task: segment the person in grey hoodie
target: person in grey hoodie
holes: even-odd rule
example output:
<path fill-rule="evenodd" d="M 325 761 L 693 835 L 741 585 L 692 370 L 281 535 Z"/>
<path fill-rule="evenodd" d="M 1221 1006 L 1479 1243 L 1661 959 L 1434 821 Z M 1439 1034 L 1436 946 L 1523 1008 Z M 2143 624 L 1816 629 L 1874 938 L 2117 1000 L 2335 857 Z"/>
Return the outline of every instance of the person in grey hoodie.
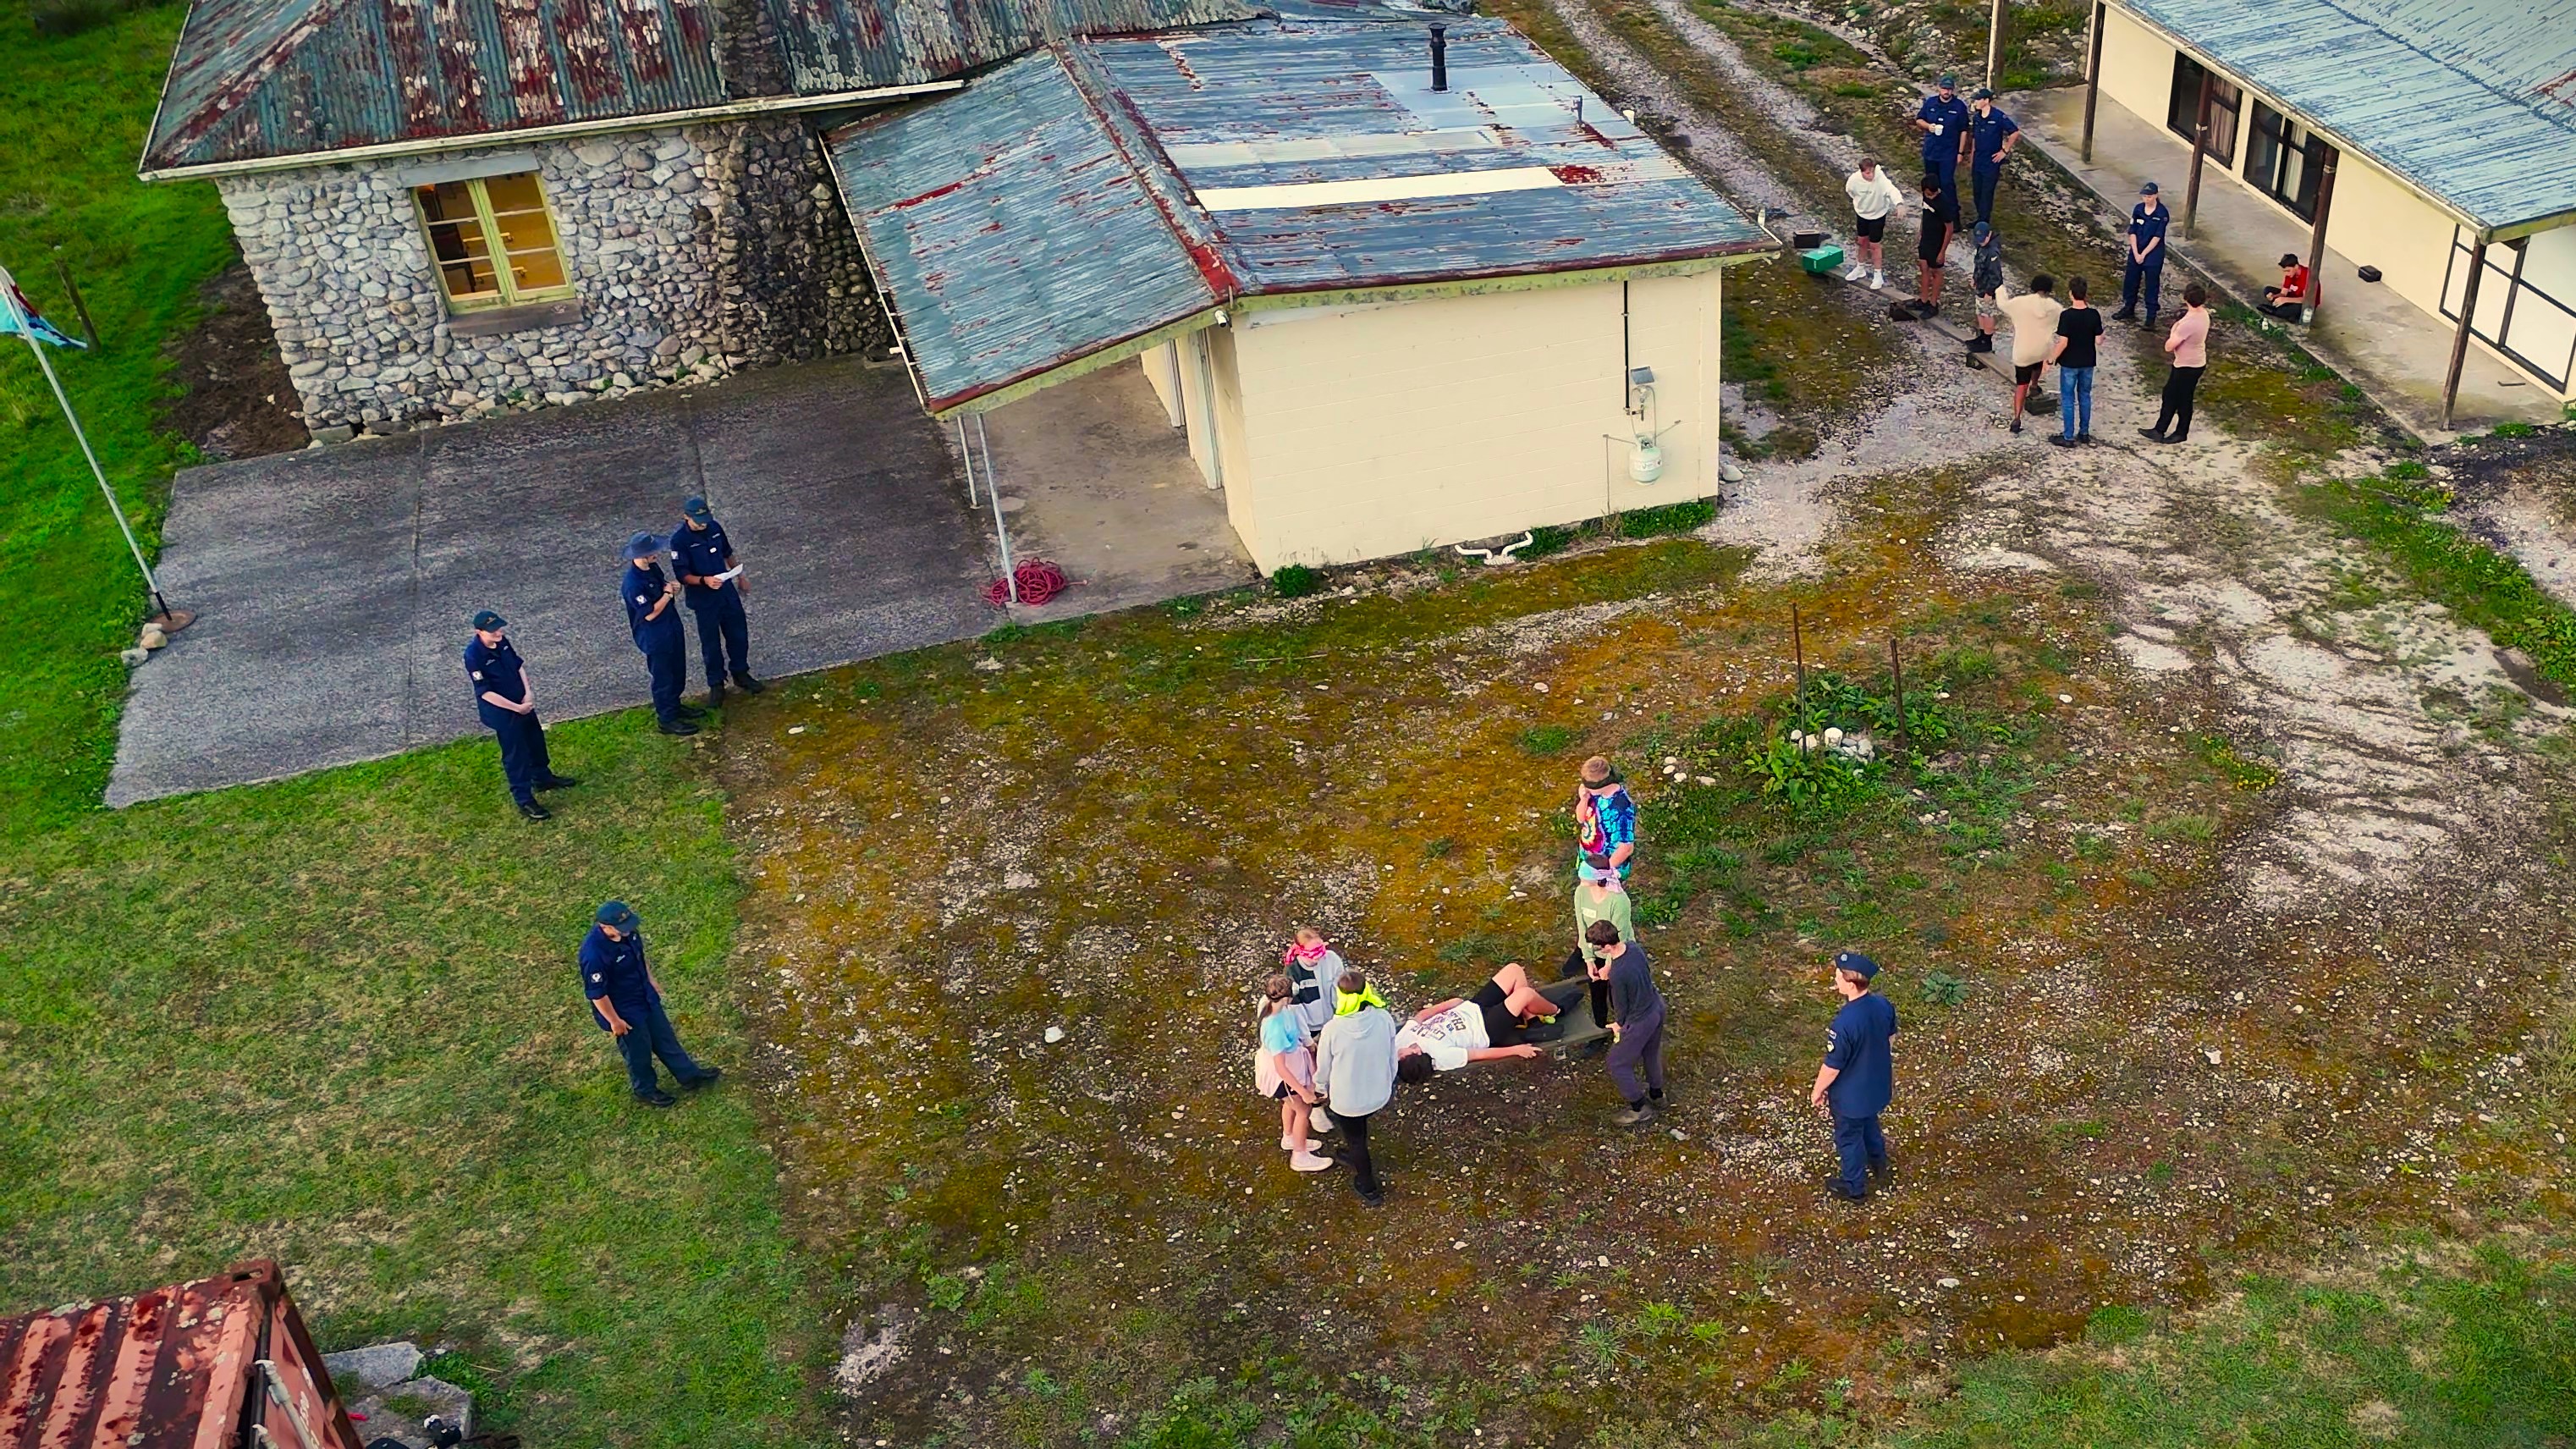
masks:
<path fill-rule="evenodd" d="M 1623 940 L 1615 924 L 1598 920 L 1586 929 L 1586 939 L 1608 965 L 1614 1043 L 1606 1065 L 1628 1107 L 1612 1119 L 1619 1126 L 1636 1126 L 1659 1114 L 1664 1097 L 1665 1081 L 1662 1056 L 1665 1003 L 1651 977 L 1650 964 L 1641 943 Z"/>
<path fill-rule="evenodd" d="M 1325 1094 L 1327 1111 L 1344 1138 L 1339 1158 L 1353 1168 L 1353 1186 L 1362 1201 L 1373 1208 L 1383 1203 L 1383 1188 L 1373 1165 L 1368 1136 L 1371 1117 L 1389 1103 L 1396 1079 L 1396 1027 L 1383 1002 L 1361 972 L 1353 968 L 1339 978 L 1335 1015 L 1317 1038 L 1315 1075 Z"/>

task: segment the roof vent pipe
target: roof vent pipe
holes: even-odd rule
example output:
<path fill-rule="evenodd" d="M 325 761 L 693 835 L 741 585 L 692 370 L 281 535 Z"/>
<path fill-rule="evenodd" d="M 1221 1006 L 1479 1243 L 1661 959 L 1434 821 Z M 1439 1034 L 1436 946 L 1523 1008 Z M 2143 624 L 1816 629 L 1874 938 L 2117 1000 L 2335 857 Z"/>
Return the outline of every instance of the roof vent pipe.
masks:
<path fill-rule="evenodd" d="M 1429 37 L 1431 64 L 1431 76 L 1430 89 L 1434 92 L 1445 92 L 1448 88 L 1447 75 L 1445 25 L 1432 23 L 1429 27 Z"/>

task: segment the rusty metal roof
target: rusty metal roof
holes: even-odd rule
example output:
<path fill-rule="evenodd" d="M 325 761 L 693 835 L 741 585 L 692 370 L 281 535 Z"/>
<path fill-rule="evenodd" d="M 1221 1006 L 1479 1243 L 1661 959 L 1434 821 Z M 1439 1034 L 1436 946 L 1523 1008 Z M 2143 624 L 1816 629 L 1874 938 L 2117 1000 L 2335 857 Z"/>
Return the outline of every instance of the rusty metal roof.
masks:
<path fill-rule="evenodd" d="M 898 316 L 906 350 L 932 412 L 950 411 L 1241 300 L 1443 284 L 1509 284 L 1549 273 L 1703 264 L 1777 243 L 1527 41 L 1496 20 L 1448 20 L 1448 90 L 1431 91 L 1424 16 L 1405 20 L 1258 21 L 1153 37 L 1074 40 L 1022 60 L 952 96 L 833 133 L 830 149 L 854 219 Z"/>
<path fill-rule="evenodd" d="M 2299 119 L 2413 184 L 2484 229 L 2510 229 L 2576 213 L 2576 0 L 2263 0 L 2117 0 L 2128 10 L 2281 103 Z"/>
<path fill-rule="evenodd" d="M 949 78 L 1068 36 L 1150 32 L 1211 23 L 1253 19 L 1260 12 L 1242 0 L 762 0 L 797 90 L 808 94 L 920 83 Z"/>
<path fill-rule="evenodd" d="M 246 1420 L 289 1422 L 312 1449 L 342 1449 L 358 1441 L 326 1378 L 314 1383 L 319 1361 L 289 1299 L 276 1263 L 263 1260 L 239 1265 L 211 1278 L 100 1302 L 0 1319 L 0 1447 L 17 1449 L 162 1449 L 166 1446 L 234 1445 Z M 262 1360 L 272 1361 L 295 1381 L 271 1383 Z"/>
<path fill-rule="evenodd" d="M 729 98 L 718 63 L 718 17 L 707 0 L 196 0 L 182 33 L 142 162 L 147 171 L 720 105 Z"/>

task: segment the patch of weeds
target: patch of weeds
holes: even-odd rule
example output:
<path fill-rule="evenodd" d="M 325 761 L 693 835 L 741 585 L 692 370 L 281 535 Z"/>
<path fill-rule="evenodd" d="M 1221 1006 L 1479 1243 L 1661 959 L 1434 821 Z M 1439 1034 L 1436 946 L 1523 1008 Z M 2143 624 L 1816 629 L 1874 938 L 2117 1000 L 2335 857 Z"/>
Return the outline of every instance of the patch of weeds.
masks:
<path fill-rule="evenodd" d="M 2233 744 L 2222 735 L 2207 733 L 2195 737 L 2202 758 L 2237 789 L 2247 791 L 2261 791 L 2277 783 L 2280 777 L 2276 768 L 2258 759 L 2251 759 L 2240 753 Z"/>
<path fill-rule="evenodd" d="M 2158 1161 L 2150 1164 L 2146 1173 L 2147 1180 L 2154 1185 L 2161 1186 L 2168 1185 L 2176 1178 L 2176 1169 L 2170 1162 Z"/>
<path fill-rule="evenodd" d="M 932 1307 L 941 1311 L 954 1312 L 964 1306 L 972 1291 L 972 1284 L 962 1276 L 934 1272 L 925 1282 L 925 1297 Z"/>
<path fill-rule="evenodd" d="M 2516 421 L 2508 421 L 2499 424 L 2493 431 L 2492 436 L 2504 438 L 2519 438 L 2533 436 L 2537 431 L 2537 427 L 2531 423 Z"/>
<path fill-rule="evenodd" d="M 1869 766 L 1823 743 L 1820 735 L 1787 729 L 1772 731 L 1742 762 L 1742 768 L 1756 779 L 1762 796 L 1794 814 L 1805 816 L 1834 815 L 1847 811 L 1870 793 Z"/>
<path fill-rule="evenodd" d="M 1431 859 L 1444 859 L 1454 854 L 1458 845 L 1454 837 L 1442 836 L 1426 842 L 1423 849 L 1425 857 Z"/>
<path fill-rule="evenodd" d="M 1575 1347 L 1578 1359 L 1592 1371 L 1606 1374 L 1618 1370 L 1629 1356 L 1616 1332 L 1601 1322 L 1586 1323 L 1576 1336 Z"/>
<path fill-rule="evenodd" d="M 1633 1329 L 1637 1337 L 1650 1341 L 1659 1340 L 1682 1328 L 1686 1322 L 1686 1315 L 1672 1303 L 1658 1301 L 1649 1303 L 1639 1310 Z"/>
<path fill-rule="evenodd" d="M 2103 1140 L 2108 1134 L 2108 1124 L 2098 1120 L 2087 1119 L 2052 1122 L 2047 1130 L 2049 1136 L 2063 1143 L 2080 1141 L 2091 1142 Z"/>
<path fill-rule="evenodd" d="M 1616 516 L 1617 536 L 1633 539 L 1648 538 L 1689 532 L 1705 526 L 1715 518 L 1716 506 L 1713 501 L 1701 499 L 1685 501 L 1657 507 L 1627 511 Z"/>
<path fill-rule="evenodd" d="M 1513 958 L 1518 954 L 1514 940 L 1494 933 L 1476 932 L 1449 942 L 1439 947 L 1435 953 L 1440 961 L 1451 966 L 1498 965 Z"/>
<path fill-rule="evenodd" d="M 1521 731 L 1517 739 L 1518 747 L 1525 753 L 1535 757 L 1546 758 L 1561 754 L 1581 738 L 1582 733 L 1577 727 L 1555 724 L 1530 726 Z"/>
<path fill-rule="evenodd" d="M 1824 57 L 1812 46 L 1802 41 L 1785 41 L 1774 45 L 1771 51 L 1772 57 L 1795 71 L 1805 71 L 1821 63 Z M 1864 89 L 1861 94 L 1871 94 L 1870 90 Z"/>
<path fill-rule="evenodd" d="M 1928 972 L 1917 985 L 1917 996 L 1928 1005 L 1945 1008 L 1953 1008 L 1963 1004 L 1970 994 L 1970 986 L 1966 981 L 1946 971 L 1937 968 Z"/>
<path fill-rule="evenodd" d="M 2087 1342 L 2105 1346 L 2115 1346 L 2133 1342 L 2145 1335 L 2151 1328 L 2151 1321 L 2145 1312 L 2129 1305 L 2109 1304 L 2095 1311 L 2086 1322 L 2085 1335 Z"/>
<path fill-rule="evenodd" d="M 2449 491 L 2427 482 L 2394 481 L 2385 485 L 2333 479 L 2301 490 L 2303 505 L 2380 549 L 2408 583 L 2502 645 L 2524 650 L 2539 673 L 2563 684 L 2576 685 L 2576 612 L 2541 588 L 2515 560 L 2490 548 L 2441 517 L 2450 502 Z"/>
<path fill-rule="evenodd" d="M 1313 594 L 1323 587 L 1324 579 L 1320 571 L 1302 564 L 1287 564 L 1274 571 L 1269 580 L 1273 592 L 1280 598 L 1293 599 L 1305 597 Z"/>
<path fill-rule="evenodd" d="M 1545 526 L 1530 530 L 1531 542 L 1514 556 L 1524 561 L 1545 557 L 1562 551 L 1578 540 L 1580 533 L 1577 528 L 1569 526 Z"/>
<path fill-rule="evenodd" d="M 2216 835 L 2216 821 L 2210 816 L 2199 814 L 2185 814 L 2168 817 L 2154 822 L 2146 827 L 2145 834 L 2152 839 L 2175 839 L 2206 843 Z"/>
<path fill-rule="evenodd" d="M 2142 890 L 2152 891 L 2162 886 L 2162 878 L 2152 869 L 2141 866 L 2123 872 L 2122 879 L 2132 886 Z"/>

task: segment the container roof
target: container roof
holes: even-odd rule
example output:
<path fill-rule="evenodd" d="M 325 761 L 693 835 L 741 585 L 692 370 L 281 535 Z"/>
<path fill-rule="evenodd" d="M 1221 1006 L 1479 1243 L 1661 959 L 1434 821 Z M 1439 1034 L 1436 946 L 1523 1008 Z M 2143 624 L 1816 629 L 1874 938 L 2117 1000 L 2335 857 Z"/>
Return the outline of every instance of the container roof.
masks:
<path fill-rule="evenodd" d="M 179 40 L 141 165 L 145 172 L 332 152 L 349 148 L 513 131 L 561 123 L 636 118 L 721 104 L 781 86 L 757 74 L 727 74 L 723 57 L 735 57 L 742 71 L 778 75 L 799 95 L 826 95 L 938 81 L 1029 51 L 1049 35 L 1134 31 L 1253 17 L 1245 0 L 760 0 L 764 35 L 726 37 L 725 18 L 755 11 L 720 0 L 195 0 Z"/>
<path fill-rule="evenodd" d="M 853 218 L 899 318 L 906 351 L 933 413 L 1016 394 L 1048 373 L 1203 322 L 1215 308 L 1240 302 L 1442 284 L 1526 285 L 1551 274 L 1657 266 L 1681 269 L 1775 248 L 1776 242 L 1520 36 L 1496 20 L 1448 21 L 1448 89 L 1432 92 L 1426 35 L 1418 17 L 1257 22 L 1154 37 L 1070 40 L 972 83 L 964 92 L 836 131 L 829 145 Z"/>
<path fill-rule="evenodd" d="M 2576 0 L 2263 0 L 2119 0 L 2123 7 L 2280 100 L 2299 117 L 2431 195 L 2485 231 L 2530 229 L 2533 223 L 2576 218 Z"/>

